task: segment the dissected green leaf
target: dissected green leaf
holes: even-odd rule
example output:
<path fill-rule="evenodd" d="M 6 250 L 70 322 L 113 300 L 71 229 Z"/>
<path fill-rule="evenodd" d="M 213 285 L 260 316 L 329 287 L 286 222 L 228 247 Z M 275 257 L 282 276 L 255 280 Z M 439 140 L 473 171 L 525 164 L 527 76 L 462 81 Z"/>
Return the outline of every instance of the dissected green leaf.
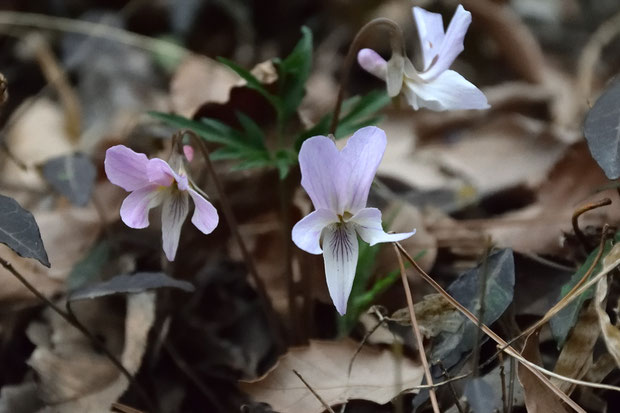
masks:
<path fill-rule="evenodd" d="M 12 198 L 0 195 L 0 242 L 6 245 L 19 255 L 26 258 L 33 258 L 37 260 L 46 267 L 50 267 L 48 257 L 41 238 L 39 228 L 32 214 L 28 211 L 24 209 Z"/>
<path fill-rule="evenodd" d="M 57 157 L 48 161 L 43 165 L 42 172 L 43 176 L 52 186 L 56 191 L 68 198 L 71 203 L 78 206 L 85 206 L 89 201 L 93 189 L 96 176 L 96 169 L 91 160 L 86 156 L 79 153 Z"/>
<path fill-rule="evenodd" d="M 71 292 L 67 300 L 70 302 L 81 300 L 90 299 L 117 294 L 139 293 L 150 290 L 162 288 L 176 288 L 188 292 L 194 291 L 194 286 L 189 282 L 180 280 L 176 280 L 161 272 L 142 272 L 131 275 L 120 275 L 103 282 L 83 287 Z"/>
<path fill-rule="evenodd" d="M 584 133 L 592 156 L 603 170 L 609 179 L 615 179 L 620 178 L 620 79 L 616 79 L 599 98 L 587 115 L 584 124 Z"/>

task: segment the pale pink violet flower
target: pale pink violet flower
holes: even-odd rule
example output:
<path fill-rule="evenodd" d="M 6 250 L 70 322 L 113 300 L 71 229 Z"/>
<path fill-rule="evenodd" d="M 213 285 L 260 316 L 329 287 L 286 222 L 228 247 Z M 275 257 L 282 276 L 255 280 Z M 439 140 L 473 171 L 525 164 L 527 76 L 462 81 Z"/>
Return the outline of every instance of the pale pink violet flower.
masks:
<path fill-rule="evenodd" d="M 145 154 L 137 153 L 122 145 L 117 145 L 107 149 L 104 164 L 106 174 L 111 183 L 131 192 L 123 202 L 120 211 L 122 221 L 131 228 L 146 228 L 149 224 L 149 210 L 163 203 L 162 214 L 162 229 L 163 249 L 168 260 L 173 262 L 177 250 L 182 226 L 189 212 L 189 197 L 193 200 L 195 208 L 191 221 L 203 234 L 209 234 L 216 228 L 219 218 L 216 210 L 213 206 L 196 188 L 186 174 L 181 157 L 177 155 L 173 160 L 174 170 L 168 162 L 158 158 L 148 159 Z"/>
<path fill-rule="evenodd" d="M 459 5 L 445 33 L 441 14 L 429 12 L 419 7 L 413 7 L 413 15 L 417 28 L 421 45 L 422 71 L 417 71 L 410 60 L 405 58 L 403 64 L 390 66 L 381 56 L 371 49 L 360 49 L 357 58 L 361 67 L 370 73 L 388 83 L 388 93 L 392 98 L 402 92 L 406 100 L 414 109 L 425 108 L 436 111 L 471 109 L 486 109 L 490 107 L 484 94 L 475 86 L 458 73 L 449 69 L 456 58 L 464 49 L 463 42 L 467 30 L 471 22 L 471 13 Z"/>
<path fill-rule="evenodd" d="M 297 223 L 292 230 L 292 239 L 299 248 L 312 254 L 323 254 L 328 290 L 337 310 L 341 315 L 345 313 L 355 274 L 358 256 L 358 235 L 371 246 L 378 243 L 399 241 L 407 238 L 416 233 L 387 234 L 382 230 L 381 213 L 378 209 L 366 207 L 370 187 L 386 147 L 386 137 L 384 131 L 376 127 L 366 127 L 357 131 L 349 140 L 343 150 L 338 150 L 334 142 L 325 136 L 311 137 L 304 142 L 299 153 L 299 160 L 302 177 L 301 184 L 308 194 L 314 206 L 315 210 Z"/>

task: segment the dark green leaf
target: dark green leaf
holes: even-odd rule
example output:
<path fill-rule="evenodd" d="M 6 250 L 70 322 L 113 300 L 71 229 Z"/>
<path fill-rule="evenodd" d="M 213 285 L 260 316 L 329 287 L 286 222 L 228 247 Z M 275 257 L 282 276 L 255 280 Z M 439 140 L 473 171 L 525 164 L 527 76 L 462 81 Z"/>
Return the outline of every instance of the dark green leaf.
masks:
<path fill-rule="evenodd" d="M 620 79 L 616 79 L 607 89 L 597 101 L 587 115 L 585 120 L 584 131 L 590 151 L 592 156 L 603 170 L 609 179 L 615 179 L 620 178 Z"/>
<path fill-rule="evenodd" d="M 96 176 L 96 170 L 91 160 L 83 154 L 77 153 L 75 154 L 54 158 L 48 161 L 43 165 L 42 172 L 44 177 L 52 186 L 56 191 L 65 196 L 75 205 L 80 206 L 84 206 L 89 202 Z"/>
<path fill-rule="evenodd" d="M 584 302 L 588 299 L 592 297 L 594 287 L 592 287 L 571 302 L 550 319 L 549 323 L 553 336 L 557 343 L 559 349 L 562 347 L 570 331 L 577 321 L 581 309 Z M 561 299 L 581 280 L 593 263 L 599 251 L 598 246 L 587 258 L 585 262 L 562 288 L 559 299 Z M 603 257 L 607 255 L 611 249 L 613 241 L 609 240 L 604 245 Z M 592 274 L 596 274 L 602 267 L 602 258 L 595 268 Z M 617 233 L 615 237 L 616 242 L 620 240 L 620 233 Z"/>
<path fill-rule="evenodd" d="M 469 380 L 468 380 L 465 386 L 464 394 L 471 408 L 474 413 L 487 413 L 496 411 L 501 406 L 498 406 L 498 398 L 492 386 L 486 382 L 482 377 L 475 377 Z"/>
<path fill-rule="evenodd" d="M 103 268 L 110 258 L 110 247 L 108 241 L 102 241 L 97 244 L 88 252 L 86 256 L 75 265 L 68 277 L 67 284 L 69 290 L 73 290 L 99 278 Z"/>
<path fill-rule="evenodd" d="M 515 276 L 514 260 L 512 250 L 504 249 L 491 254 L 483 264 L 462 274 L 447 288 L 447 292 L 470 311 L 477 315 L 480 301 L 479 292 L 481 277 L 486 276 L 487 282 L 484 296 L 485 306 L 483 322 L 489 325 L 496 321 L 506 309 L 513 299 Z M 433 349 L 432 358 L 442 360 L 446 368 L 452 367 L 460 358 L 461 354 L 472 350 L 477 332 L 477 326 L 469 321 L 465 321 L 457 333 L 441 333 Z"/>
<path fill-rule="evenodd" d="M 139 293 L 150 290 L 162 288 L 176 288 L 188 292 L 194 291 L 194 286 L 188 282 L 174 279 L 163 273 L 159 272 L 142 272 L 131 275 L 120 275 L 103 282 L 83 287 L 70 293 L 68 300 L 71 302 L 81 300 L 90 299 L 117 294 Z"/>
<path fill-rule="evenodd" d="M 311 71 L 312 63 L 312 33 L 305 25 L 302 29 L 302 38 L 297 44 L 291 53 L 282 61 L 278 60 L 274 61 L 278 69 L 279 93 L 281 97 L 283 106 L 283 115 L 281 121 L 284 122 L 290 118 L 297 110 L 305 94 L 305 86 Z"/>
<path fill-rule="evenodd" d="M 241 112 L 236 112 L 236 115 L 241 125 L 244 130 L 245 136 L 249 144 L 258 148 L 265 148 L 264 141 L 265 141 L 265 137 L 264 133 L 260 127 L 256 123 L 253 119 Z"/>
<path fill-rule="evenodd" d="M 19 255 L 26 258 L 33 258 L 37 260 L 46 267 L 51 267 L 43 244 L 38 226 L 34 218 L 30 212 L 24 209 L 12 198 L 0 195 L 0 242 L 6 245 Z"/>

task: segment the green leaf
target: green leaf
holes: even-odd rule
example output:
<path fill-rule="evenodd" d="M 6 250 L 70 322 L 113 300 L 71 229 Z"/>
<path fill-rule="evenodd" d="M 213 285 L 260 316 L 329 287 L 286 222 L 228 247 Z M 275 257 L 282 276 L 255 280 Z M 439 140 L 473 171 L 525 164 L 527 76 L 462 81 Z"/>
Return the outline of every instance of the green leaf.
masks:
<path fill-rule="evenodd" d="M 222 57 L 218 57 L 217 60 L 227 66 L 234 71 L 247 82 L 247 87 L 255 90 L 268 100 L 277 111 L 280 111 L 282 105 L 280 99 L 267 91 L 264 86 L 251 72 L 244 69 L 232 61 L 229 60 Z"/>
<path fill-rule="evenodd" d="M 274 59 L 275 64 L 278 69 L 278 83 L 279 94 L 282 100 L 283 110 L 281 122 L 286 122 L 297 110 L 305 94 L 305 87 L 312 68 L 312 32 L 305 26 L 301 28 L 302 33 L 302 37 L 293 50 L 284 60 Z"/>
<path fill-rule="evenodd" d="M 274 161 L 275 165 L 279 172 L 279 177 L 281 180 L 285 179 L 289 172 L 291 166 L 297 164 L 297 154 L 289 150 L 282 149 L 276 152 Z"/>
<path fill-rule="evenodd" d="M 243 129 L 246 138 L 249 143 L 258 148 L 265 148 L 264 141 L 265 143 L 265 136 L 263 131 L 260 127 L 253 119 L 241 112 L 236 112 L 236 115 Z"/>
<path fill-rule="evenodd" d="M 553 336 L 556 341 L 559 349 L 563 346 L 570 331 L 577 321 L 579 314 L 584 302 L 593 296 L 594 286 L 593 286 L 567 305 L 553 317 L 550 319 L 549 323 Z M 581 279 L 592 265 L 599 251 L 599 246 L 591 252 L 584 263 L 579 267 L 577 271 L 566 284 L 562 286 L 560 296 L 558 301 L 564 297 Z M 614 236 L 614 242 L 609 240 L 605 243 L 602 257 L 591 274 L 595 274 L 601 270 L 603 258 L 608 254 L 612 247 L 612 244 L 620 240 L 620 231 Z"/>

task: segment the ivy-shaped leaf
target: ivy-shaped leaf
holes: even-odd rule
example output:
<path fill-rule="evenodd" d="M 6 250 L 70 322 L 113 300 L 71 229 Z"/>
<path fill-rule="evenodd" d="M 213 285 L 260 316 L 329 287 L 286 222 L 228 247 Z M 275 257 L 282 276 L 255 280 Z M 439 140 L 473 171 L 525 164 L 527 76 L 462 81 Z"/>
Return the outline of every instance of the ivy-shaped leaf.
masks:
<path fill-rule="evenodd" d="M 28 211 L 24 209 L 12 198 L 0 195 L 0 242 L 6 245 L 19 255 L 26 258 L 33 258 L 37 260 L 46 267 L 50 267 L 48 257 L 41 238 L 39 228 L 32 214 Z"/>

